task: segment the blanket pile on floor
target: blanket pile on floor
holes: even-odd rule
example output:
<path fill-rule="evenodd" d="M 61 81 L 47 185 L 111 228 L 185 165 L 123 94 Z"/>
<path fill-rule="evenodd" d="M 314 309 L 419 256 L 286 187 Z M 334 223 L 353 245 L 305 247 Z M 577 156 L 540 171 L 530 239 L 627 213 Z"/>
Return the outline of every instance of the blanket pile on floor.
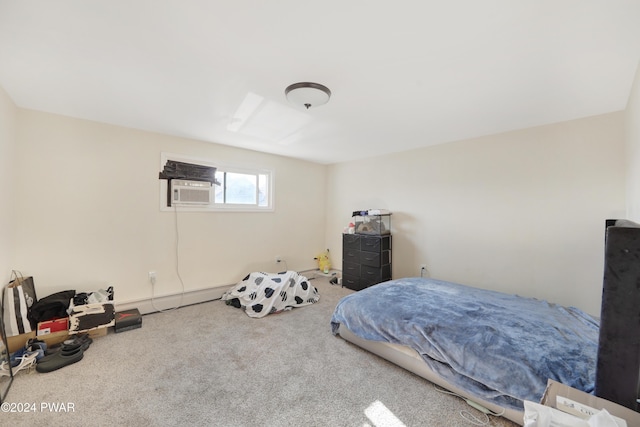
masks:
<path fill-rule="evenodd" d="M 318 301 L 320 297 L 316 288 L 311 286 L 308 279 L 293 271 L 288 271 L 279 273 L 273 273 L 255 272 L 251 273 L 240 282 L 223 294 L 222 300 L 238 308 L 243 308 L 249 317 L 262 318 L 268 314 L 276 313 L 293 308 L 312 304 Z"/>

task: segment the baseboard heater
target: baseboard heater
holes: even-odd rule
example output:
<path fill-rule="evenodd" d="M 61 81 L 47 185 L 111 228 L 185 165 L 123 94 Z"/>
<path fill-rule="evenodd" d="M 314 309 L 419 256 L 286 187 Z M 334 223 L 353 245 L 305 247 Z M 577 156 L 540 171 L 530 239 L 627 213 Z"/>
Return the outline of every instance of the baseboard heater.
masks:
<path fill-rule="evenodd" d="M 216 300 L 221 298 L 223 293 L 230 289 L 234 285 L 224 285 L 222 286 L 202 289 L 173 294 L 152 297 L 154 299 L 148 298 L 123 302 L 117 302 L 117 311 L 124 311 L 137 308 L 141 314 L 148 314 L 163 310 L 168 310 L 180 306 L 186 306 Z"/>
<path fill-rule="evenodd" d="M 137 308 L 141 314 L 148 314 L 156 312 L 160 310 L 171 309 L 178 306 L 186 306 L 220 299 L 225 292 L 236 284 L 228 284 L 209 288 L 187 291 L 183 293 L 177 293 L 158 296 L 151 298 L 146 298 L 122 302 L 116 300 L 116 311 L 123 311 Z M 299 273 L 312 279 L 310 273 L 321 272 L 317 269 L 300 270 Z"/>

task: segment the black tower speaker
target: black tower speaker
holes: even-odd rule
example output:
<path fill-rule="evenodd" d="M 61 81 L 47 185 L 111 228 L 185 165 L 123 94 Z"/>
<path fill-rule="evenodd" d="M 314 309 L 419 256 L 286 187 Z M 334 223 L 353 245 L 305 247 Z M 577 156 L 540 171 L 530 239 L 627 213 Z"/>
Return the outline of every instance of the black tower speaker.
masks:
<path fill-rule="evenodd" d="M 637 411 L 638 407 L 637 401 L 639 388 L 640 364 L 640 224 L 624 220 L 607 220 L 606 225 L 604 276 L 599 337 L 599 345 L 596 374 L 595 395 Z"/>

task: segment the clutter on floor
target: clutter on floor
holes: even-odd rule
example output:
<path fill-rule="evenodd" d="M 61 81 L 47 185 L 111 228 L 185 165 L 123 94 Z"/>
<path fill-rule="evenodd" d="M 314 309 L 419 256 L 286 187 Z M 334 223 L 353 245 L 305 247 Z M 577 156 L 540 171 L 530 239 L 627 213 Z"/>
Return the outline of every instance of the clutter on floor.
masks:
<path fill-rule="evenodd" d="M 116 313 L 114 303 L 114 289 L 110 287 L 93 292 L 77 292 L 73 290 L 60 291 L 37 300 L 33 276 L 24 277 L 18 272 L 13 272 L 11 281 L 4 289 L 4 299 L 11 297 L 11 301 L 19 301 L 2 312 L 3 324 L 12 326 L 6 329 L 6 341 L 0 348 L 0 376 L 15 376 L 22 372 L 33 372 L 46 373 L 55 371 L 81 361 L 94 339 L 106 335 L 109 328 L 113 326 L 117 333 L 141 327 L 142 319 L 138 309 L 127 310 Z"/>
<path fill-rule="evenodd" d="M 86 333 L 77 335 L 64 341 L 60 344 L 56 344 L 52 346 L 48 346 L 46 342 L 36 338 L 32 338 L 27 341 L 24 347 L 11 354 L 9 363 L 4 362 L 0 367 L 0 375 L 9 376 L 10 374 L 9 365 L 14 376 L 22 371 L 28 372 L 34 369 L 38 372 L 44 373 L 56 370 L 77 362 L 83 358 L 84 353 L 89 347 L 92 342 L 92 338 Z"/>

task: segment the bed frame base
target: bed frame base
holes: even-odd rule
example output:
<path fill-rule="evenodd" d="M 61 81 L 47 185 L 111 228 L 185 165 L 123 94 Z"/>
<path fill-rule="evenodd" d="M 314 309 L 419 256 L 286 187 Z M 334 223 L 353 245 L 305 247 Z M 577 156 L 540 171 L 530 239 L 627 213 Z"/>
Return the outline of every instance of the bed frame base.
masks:
<path fill-rule="evenodd" d="M 339 330 L 339 334 L 342 338 L 407 370 L 437 385 L 478 404 L 490 410 L 495 414 L 503 413 L 501 416 L 510 420 L 522 426 L 524 422 L 524 411 L 518 411 L 500 406 L 471 394 L 451 384 L 429 368 L 415 351 L 409 347 L 382 342 L 369 341 L 358 337 L 341 324 Z"/>

